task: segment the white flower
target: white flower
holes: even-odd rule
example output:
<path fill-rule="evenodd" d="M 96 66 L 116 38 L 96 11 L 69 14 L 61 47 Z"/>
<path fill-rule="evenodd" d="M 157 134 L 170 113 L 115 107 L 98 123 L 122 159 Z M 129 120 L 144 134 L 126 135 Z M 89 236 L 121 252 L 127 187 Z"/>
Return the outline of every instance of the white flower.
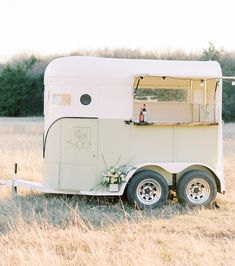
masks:
<path fill-rule="evenodd" d="M 111 168 L 110 171 L 111 174 L 114 174 L 115 172 L 115 168 Z"/>
<path fill-rule="evenodd" d="M 108 176 L 112 176 L 111 172 L 109 171 L 105 174 Z"/>
<path fill-rule="evenodd" d="M 109 177 L 106 176 L 104 179 L 105 182 L 109 182 Z"/>
<path fill-rule="evenodd" d="M 111 177 L 110 183 L 113 184 L 117 181 L 115 178 L 116 177 Z"/>
<path fill-rule="evenodd" d="M 125 180 L 128 173 L 133 167 L 132 166 L 124 165 L 119 167 L 115 166 L 112 166 L 104 172 L 102 173 L 103 179 L 103 184 L 109 185 L 110 184 L 118 184 L 122 182 L 123 182 L 127 181 Z"/>
<path fill-rule="evenodd" d="M 125 180 L 125 175 L 123 174 L 120 175 L 121 180 Z"/>

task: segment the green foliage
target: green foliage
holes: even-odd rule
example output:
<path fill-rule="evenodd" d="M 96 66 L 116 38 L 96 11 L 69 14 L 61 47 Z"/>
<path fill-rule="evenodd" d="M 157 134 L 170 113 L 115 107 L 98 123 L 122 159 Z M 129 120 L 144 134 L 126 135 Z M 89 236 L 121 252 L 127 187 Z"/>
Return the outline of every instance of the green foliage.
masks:
<path fill-rule="evenodd" d="M 214 44 L 210 42 L 209 41 L 209 46 L 208 48 L 203 50 L 201 57 L 201 60 L 207 60 L 216 61 L 220 62 L 221 58 L 222 57 L 224 52 L 223 48 L 217 49 L 216 48 Z"/>
<path fill-rule="evenodd" d="M 235 88 L 231 86 L 232 85 L 228 83 L 230 82 L 224 82 L 223 87 L 223 119 L 228 122 L 229 121 L 235 121 L 235 94 L 234 92 Z"/>
<path fill-rule="evenodd" d="M 222 113 L 224 121 L 228 122 L 233 121 L 235 121 L 235 88 L 232 84 L 231 80 L 224 80 L 223 83 L 223 106 Z M 225 76 L 235 76 L 235 55 L 227 53 L 222 55 L 220 62 L 224 77 Z"/>
<path fill-rule="evenodd" d="M 34 77 L 30 76 L 30 72 L 33 67 L 37 61 L 35 57 L 31 57 L 31 58 L 15 65 L 11 65 L 9 64 L 4 67 L 1 72 L 0 77 L 0 116 L 21 116 L 38 115 L 42 114 L 43 108 L 43 77 L 42 73 L 38 73 L 38 75 Z"/>

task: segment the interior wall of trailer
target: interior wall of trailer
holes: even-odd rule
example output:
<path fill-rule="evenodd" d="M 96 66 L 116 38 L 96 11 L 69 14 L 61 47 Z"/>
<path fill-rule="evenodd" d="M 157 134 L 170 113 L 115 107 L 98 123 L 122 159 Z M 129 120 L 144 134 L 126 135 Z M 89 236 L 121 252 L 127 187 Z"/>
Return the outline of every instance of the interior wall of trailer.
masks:
<path fill-rule="evenodd" d="M 218 106 L 216 98 L 217 94 L 216 84 L 216 80 L 193 80 L 189 83 L 182 79 L 182 86 L 179 80 L 174 84 L 171 79 L 168 83 L 164 82 L 164 86 L 162 85 L 162 81 L 158 84 L 158 79 L 156 79 L 155 84 L 150 84 L 149 82 L 140 84 L 142 88 L 175 88 L 186 89 L 188 94 L 187 101 L 183 102 L 175 102 L 147 100 L 134 100 L 133 107 L 134 120 L 138 120 L 139 116 L 140 110 L 143 106 L 145 104 L 147 111 L 149 121 L 172 122 L 170 121 L 179 122 L 218 122 L 218 117 L 217 113 Z"/>
<path fill-rule="evenodd" d="M 139 101 L 134 103 L 134 110 L 133 108 L 134 115 L 134 120 L 138 122 L 140 110 L 140 109 L 143 108 L 144 103 L 146 105 L 147 113 L 147 117 L 148 121 L 165 122 L 191 122 L 193 114 L 192 109 L 192 105 L 188 103 L 161 103 L 151 102 Z"/>

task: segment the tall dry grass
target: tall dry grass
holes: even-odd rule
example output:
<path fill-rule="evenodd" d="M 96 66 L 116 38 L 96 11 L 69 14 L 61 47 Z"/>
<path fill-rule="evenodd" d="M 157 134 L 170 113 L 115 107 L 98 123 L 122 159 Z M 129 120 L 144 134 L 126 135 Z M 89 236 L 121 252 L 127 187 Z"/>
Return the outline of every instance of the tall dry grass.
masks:
<path fill-rule="evenodd" d="M 22 190 L 19 196 L 12 198 L 9 188 L 0 186 L 0 265 L 140 265 L 234 265 L 235 259 L 235 184 L 234 180 L 235 160 L 235 124 L 224 125 L 225 173 L 227 184 L 227 191 L 225 196 L 219 194 L 216 200 L 220 208 L 191 210 L 183 208 L 175 201 L 161 208 L 150 211 L 140 211 L 131 209 L 127 203 L 117 198 L 110 198 L 51 195 L 45 195 Z M 42 177 L 42 141 L 43 119 L 0 119 L 0 172 L 1 178 L 9 178 L 13 171 L 14 161 L 19 163 L 19 177 L 39 181 Z"/>

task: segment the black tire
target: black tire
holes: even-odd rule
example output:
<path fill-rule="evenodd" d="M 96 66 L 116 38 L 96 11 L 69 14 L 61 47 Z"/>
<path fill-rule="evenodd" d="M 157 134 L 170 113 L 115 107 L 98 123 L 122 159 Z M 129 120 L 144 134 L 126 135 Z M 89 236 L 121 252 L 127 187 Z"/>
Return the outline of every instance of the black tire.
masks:
<path fill-rule="evenodd" d="M 217 188 L 216 183 L 213 177 L 202 171 L 196 170 L 191 170 L 193 171 L 186 172 L 180 179 L 177 184 L 176 189 L 177 196 L 178 200 L 181 205 L 190 207 L 197 206 L 205 206 L 211 204 L 211 202 L 215 199 L 217 192 Z"/>
<path fill-rule="evenodd" d="M 139 172 L 133 176 L 128 185 L 127 190 L 127 198 L 130 204 L 140 209 L 152 209 L 157 207 L 166 203 L 168 197 L 169 191 L 168 185 L 166 181 L 159 173 L 149 170 L 145 170 L 140 172 Z"/>

